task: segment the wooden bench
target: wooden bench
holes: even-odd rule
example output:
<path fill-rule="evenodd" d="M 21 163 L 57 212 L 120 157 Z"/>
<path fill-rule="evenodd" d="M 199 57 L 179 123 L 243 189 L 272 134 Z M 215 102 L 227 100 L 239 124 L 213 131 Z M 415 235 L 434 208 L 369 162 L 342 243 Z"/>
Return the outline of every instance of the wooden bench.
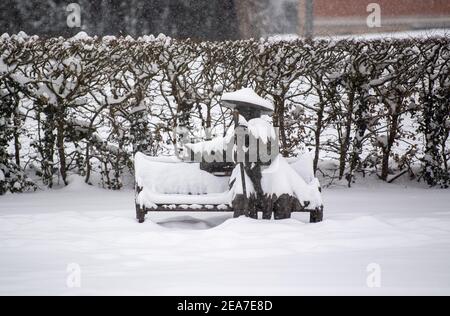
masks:
<path fill-rule="evenodd" d="M 139 223 L 144 223 L 146 214 L 156 212 L 235 212 L 233 194 L 229 187 L 229 177 L 217 176 L 203 170 L 199 163 L 189 163 L 183 162 L 174 157 L 163 158 L 149 157 L 142 154 L 138 154 L 135 161 L 136 167 L 136 216 Z M 287 197 L 278 197 L 273 213 L 275 218 L 288 218 L 292 212 L 310 212 L 310 222 L 315 223 L 323 221 L 323 206 L 309 208 L 309 201 L 305 201 L 301 204 Z M 281 209 L 288 208 L 288 214 L 277 216 L 277 208 Z M 171 188 L 171 180 L 179 186 L 186 185 L 187 189 Z M 259 209 L 258 213 L 263 213 L 263 218 L 268 218 L 273 214 L 266 214 Z M 206 183 L 213 183 L 212 188 L 206 188 Z"/>

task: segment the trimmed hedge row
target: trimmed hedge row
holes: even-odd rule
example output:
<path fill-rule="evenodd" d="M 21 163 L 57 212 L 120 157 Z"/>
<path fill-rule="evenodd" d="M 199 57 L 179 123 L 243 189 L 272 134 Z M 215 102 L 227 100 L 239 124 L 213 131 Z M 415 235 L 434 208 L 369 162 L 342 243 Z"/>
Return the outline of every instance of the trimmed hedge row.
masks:
<path fill-rule="evenodd" d="M 448 187 L 450 180 L 449 170 L 450 90 L 450 41 L 448 37 L 437 38 L 358 41 L 342 40 L 290 41 L 258 40 L 211 42 L 180 41 L 165 37 L 121 38 L 91 38 L 81 34 L 71 39 L 57 38 L 43 40 L 23 34 L 11 36 L 3 35 L 0 39 L 0 193 L 19 192 L 39 184 L 51 187 L 57 182 L 67 184 L 69 174 L 75 173 L 84 177 L 88 183 L 99 178 L 106 188 L 119 189 L 123 186 L 123 178 L 132 168 L 132 157 L 138 150 L 154 156 L 172 152 L 176 139 L 175 129 L 180 126 L 189 127 L 193 138 L 199 139 L 208 134 L 221 134 L 230 123 L 230 115 L 219 103 L 222 92 L 252 86 L 259 94 L 272 100 L 275 106 L 274 124 L 279 127 L 282 152 L 285 156 L 292 156 L 305 147 L 313 150 L 315 171 L 332 179 L 346 179 L 350 185 L 358 175 L 374 174 L 386 181 L 392 181 L 398 175 L 407 173 L 432 185 Z"/>

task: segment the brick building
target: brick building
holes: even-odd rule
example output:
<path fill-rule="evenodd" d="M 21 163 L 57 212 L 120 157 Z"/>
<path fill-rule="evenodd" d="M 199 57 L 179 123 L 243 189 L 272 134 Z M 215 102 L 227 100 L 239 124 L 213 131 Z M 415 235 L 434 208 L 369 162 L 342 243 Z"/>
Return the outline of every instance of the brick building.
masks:
<path fill-rule="evenodd" d="M 313 0 L 313 11 L 314 21 L 313 26 L 315 35 L 329 35 L 361 33 L 385 32 L 420 29 L 443 28 L 450 28 L 450 0 Z M 265 36 L 276 34 L 304 34 L 304 27 L 306 19 L 306 5 L 309 0 L 234 0 L 241 38 Z M 371 14 L 367 10 L 370 3 L 380 4 L 381 12 L 381 27 L 370 28 L 367 24 L 367 17 Z"/>
<path fill-rule="evenodd" d="M 315 34 L 324 35 L 381 32 L 399 31 L 406 30 L 440 28 L 450 28 L 450 0 L 314 0 L 314 26 Z M 375 3 L 380 5 L 381 11 L 381 27 L 371 28 L 366 23 L 368 15 L 367 8 L 370 3 Z M 300 2 L 298 9 L 299 15 L 299 32 L 302 33 L 302 27 L 305 16 L 304 14 L 305 0 L 299 0 Z"/>

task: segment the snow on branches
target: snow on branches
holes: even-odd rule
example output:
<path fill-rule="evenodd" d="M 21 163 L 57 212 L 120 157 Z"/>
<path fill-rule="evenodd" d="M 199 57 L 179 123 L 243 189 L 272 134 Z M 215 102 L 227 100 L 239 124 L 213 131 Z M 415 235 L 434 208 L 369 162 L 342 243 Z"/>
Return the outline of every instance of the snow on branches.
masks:
<path fill-rule="evenodd" d="M 407 172 L 424 180 L 429 184 L 445 187 L 449 185 L 450 75 L 450 43 L 448 38 L 342 41 L 320 40 L 305 42 L 301 40 L 256 40 L 213 42 L 180 41 L 163 36 L 146 36 L 138 38 L 92 37 L 82 34 L 71 39 L 57 38 L 43 39 L 22 33 L 11 36 L 6 34 L 0 37 L 0 193 L 23 191 L 32 185 L 26 174 L 48 187 L 67 183 L 69 174 L 75 173 L 84 177 L 86 182 L 99 181 L 108 189 L 121 189 L 125 177 L 132 168 L 134 153 L 139 152 L 154 155 L 173 152 L 177 142 L 175 130 L 179 127 L 186 128 L 192 140 L 202 140 L 224 134 L 230 124 L 230 112 L 220 106 L 221 93 L 249 87 L 275 104 L 273 123 L 279 127 L 282 155 L 294 157 L 303 146 L 313 148 L 315 171 L 327 176 L 332 168 L 337 178 L 347 180 L 350 185 L 358 174 L 375 173 L 385 181 L 390 181 L 397 173 Z M 325 166 L 321 164 L 324 157 L 334 162 Z"/>

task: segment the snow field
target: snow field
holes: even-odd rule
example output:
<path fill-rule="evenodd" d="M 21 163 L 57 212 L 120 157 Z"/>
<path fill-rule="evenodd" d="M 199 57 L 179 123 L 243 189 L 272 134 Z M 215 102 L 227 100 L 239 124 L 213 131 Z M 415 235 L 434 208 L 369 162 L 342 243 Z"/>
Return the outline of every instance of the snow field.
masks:
<path fill-rule="evenodd" d="M 317 224 L 308 224 L 308 214 L 295 214 L 293 219 L 280 221 L 257 221 L 245 218 L 232 219 L 232 214 L 204 213 L 167 213 L 151 214 L 145 224 L 137 224 L 134 218 L 134 191 L 111 192 L 87 186 L 75 180 L 68 188 L 23 195 L 8 195 L 0 198 L 0 294 L 113 295 L 117 294 L 241 295 L 361 294 L 367 295 L 390 294 L 450 294 L 450 194 L 445 190 L 434 190 L 373 183 L 353 189 L 333 188 L 324 190 L 325 222 Z M 367 286 L 368 266 L 372 263 L 378 264 L 381 274 L 381 288 L 371 288 Z M 81 288 L 69 288 L 67 282 L 70 273 L 66 267 L 73 262 L 80 268 Z"/>

